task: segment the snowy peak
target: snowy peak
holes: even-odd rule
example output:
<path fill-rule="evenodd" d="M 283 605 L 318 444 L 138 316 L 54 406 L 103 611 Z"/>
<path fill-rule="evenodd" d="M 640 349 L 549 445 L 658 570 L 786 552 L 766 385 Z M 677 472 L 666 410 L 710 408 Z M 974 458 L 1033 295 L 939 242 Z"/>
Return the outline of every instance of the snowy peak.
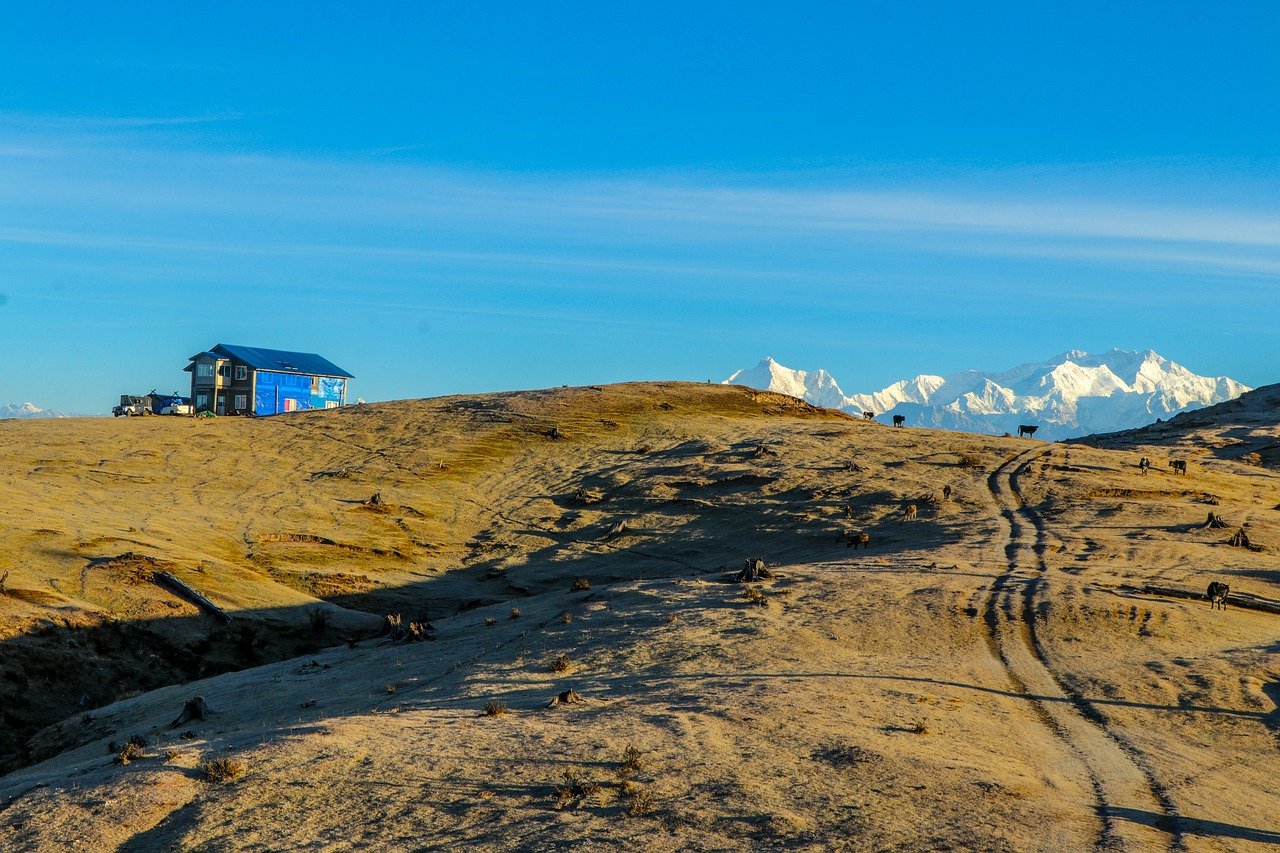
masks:
<path fill-rule="evenodd" d="M 845 396 L 836 382 L 824 369 L 814 373 L 788 368 L 766 356 L 755 368 L 734 373 L 725 383 L 746 385 L 796 396 L 814 404 L 859 413 L 870 410 L 878 415 L 903 414 L 910 424 L 998 434 L 1015 431 L 1019 423 L 1034 422 L 1042 427 L 1038 435 L 1052 440 L 1136 427 L 1185 411 L 1233 399 L 1251 389 L 1227 377 L 1202 377 L 1151 350 L 1133 351 L 1116 348 L 1099 355 L 1071 349 L 1044 362 L 1032 362 L 998 372 L 967 370 L 947 377 L 925 374 L 893 383 L 882 390 Z"/>
<path fill-rule="evenodd" d="M 845 396 L 833 378 L 823 369 L 813 373 L 787 368 L 766 355 L 753 369 L 737 371 L 721 384 L 735 384 L 774 391 L 807 400 L 815 404 L 832 408 L 840 408 L 845 400 Z"/>
<path fill-rule="evenodd" d="M 14 403 L 0 404 L 0 419 L 23 418 L 63 418 L 73 416 L 66 413 L 44 409 L 30 402 Z"/>

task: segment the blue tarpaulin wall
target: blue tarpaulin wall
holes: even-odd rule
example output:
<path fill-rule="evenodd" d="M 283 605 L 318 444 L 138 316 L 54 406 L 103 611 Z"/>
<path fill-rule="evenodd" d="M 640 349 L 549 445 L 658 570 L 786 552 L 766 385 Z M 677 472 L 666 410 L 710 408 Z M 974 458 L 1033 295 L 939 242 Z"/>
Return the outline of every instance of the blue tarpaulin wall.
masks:
<path fill-rule="evenodd" d="M 254 410 L 257 415 L 269 415 L 289 411 L 316 408 L 325 408 L 327 403 L 340 404 L 343 399 L 346 379 L 340 378 L 318 377 L 317 390 L 313 393 L 313 377 L 309 375 L 266 371 L 257 371 Z"/>

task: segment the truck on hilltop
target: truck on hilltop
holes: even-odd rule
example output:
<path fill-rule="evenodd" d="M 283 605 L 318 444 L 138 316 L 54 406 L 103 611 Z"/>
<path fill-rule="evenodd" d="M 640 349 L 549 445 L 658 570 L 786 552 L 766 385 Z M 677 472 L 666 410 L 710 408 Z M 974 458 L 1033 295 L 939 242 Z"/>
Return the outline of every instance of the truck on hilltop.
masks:
<path fill-rule="evenodd" d="M 140 396 L 134 395 L 121 395 L 120 404 L 112 408 L 112 416 L 121 417 L 141 416 L 150 415 L 194 415 L 194 409 L 189 398 L 179 396 L 176 392 L 170 395 L 160 394 L 153 389 L 149 394 Z"/>

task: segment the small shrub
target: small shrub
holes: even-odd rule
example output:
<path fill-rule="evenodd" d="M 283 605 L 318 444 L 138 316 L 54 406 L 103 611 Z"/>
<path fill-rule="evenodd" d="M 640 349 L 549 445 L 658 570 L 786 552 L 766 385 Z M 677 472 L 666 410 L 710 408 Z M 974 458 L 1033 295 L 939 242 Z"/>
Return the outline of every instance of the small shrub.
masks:
<path fill-rule="evenodd" d="M 571 583 L 571 591 L 585 591 L 590 589 L 591 587 L 590 581 L 586 578 L 578 577 Z"/>
<path fill-rule="evenodd" d="M 908 731 L 915 734 L 926 734 L 930 732 L 926 724 L 922 721 L 917 721 L 909 727 Z"/>
<path fill-rule="evenodd" d="M 322 634 L 328 629 L 329 625 L 330 614 L 326 609 L 319 607 L 311 607 L 307 612 L 310 629 L 313 634 Z"/>
<path fill-rule="evenodd" d="M 566 624 L 570 624 L 573 619 L 572 613 L 566 611 L 561 618 L 562 623 Z"/>
<path fill-rule="evenodd" d="M 670 614 L 666 621 L 670 624 L 676 623 L 679 619 L 678 615 L 674 614 Z"/>
<path fill-rule="evenodd" d="M 521 610 L 518 608 L 512 608 L 510 615 L 510 619 L 517 620 L 521 618 Z"/>
<path fill-rule="evenodd" d="M 650 814 L 655 810 L 654 798 L 651 791 L 633 783 L 625 783 L 623 791 L 623 795 L 625 803 L 624 814 L 630 817 L 638 817 Z"/>
<path fill-rule="evenodd" d="M 983 460 L 978 454 L 970 452 L 960 454 L 958 464 L 963 467 L 977 468 L 983 466 Z"/>
<path fill-rule="evenodd" d="M 620 775 L 630 775 L 636 773 L 641 769 L 642 765 L 641 757 L 642 753 L 633 745 L 628 745 L 624 751 L 622 759 L 619 768 Z"/>
<path fill-rule="evenodd" d="M 745 596 L 747 600 L 760 606 L 767 606 L 768 602 L 768 598 L 763 591 L 756 587 L 748 586 L 745 590 Z"/>
<path fill-rule="evenodd" d="M 571 769 L 564 773 L 564 782 L 557 790 L 557 801 L 555 807 L 558 811 L 573 802 L 583 800 L 593 796 L 601 790 L 601 784 L 583 778 L 578 771 Z"/>
<path fill-rule="evenodd" d="M 554 673 L 563 673 L 569 671 L 572 667 L 572 661 L 566 655 L 562 654 L 552 660 L 549 665 L 550 671 Z"/>
<path fill-rule="evenodd" d="M 118 764 L 126 765 L 133 761 L 145 757 L 145 751 L 143 747 L 131 739 L 118 753 L 115 760 Z"/>
<path fill-rule="evenodd" d="M 247 769 L 247 764 L 242 760 L 231 758 L 208 759 L 199 766 L 204 779 L 208 782 L 218 784 L 232 781 L 242 776 Z"/>
<path fill-rule="evenodd" d="M 505 702 L 494 700 L 489 700 L 483 707 L 483 713 L 487 716 L 501 716 L 508 713 L 508 707 Z"/>
<path fill-rule="evenodd" d="M 169 748 L 164 751 L 165 760 L 172 762 L 183 754 L 177 749 Z"/>
<path fill-rule="evenodd" d="M 391 683 L 387 683 L 385 687 L 385 692 L 389 695 L 395 694 L 397 690 L 397 685 Z"/>
<path fill-rule="evenodd" d="M 495 626 L 497 622 L 496 618 L 492 617 L 487 617 L 484 623 L 486 627 L 491 627 Z"/>

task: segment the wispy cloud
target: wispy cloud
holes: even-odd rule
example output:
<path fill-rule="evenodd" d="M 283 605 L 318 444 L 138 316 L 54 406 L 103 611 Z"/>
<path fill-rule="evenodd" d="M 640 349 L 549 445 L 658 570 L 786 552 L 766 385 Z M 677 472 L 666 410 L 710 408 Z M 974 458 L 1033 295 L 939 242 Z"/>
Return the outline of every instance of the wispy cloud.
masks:
<path fill-rule="evenodd" d="M 777 302 L 779 286 L 816 294 L 931 294 L 965 279 L 961 258 L 984 263 L 1019 263 L 1040 280 L 1034 291 L 1091 297 L 1087 276 L 1065 276 L 1062 271 L 1081 267 L 1187 276 L 1228 276 L 1266 288 L 1280 272 L 1280 207 L 1138 201 L 1099 183 L 1054 181 L 1024 173 L 960 182 L 938 178 L 929 186 L 812 186 L 774 176 L 736 176 L 731 184 L 701 175 L 590 175 L 465 171 L 365 158 L 307 158 L 224 152 L 157 144 L 146 119 L 49 120 L 0 115 L 0 245 L 61 250 L 46 264 L 84 263 L 78 252 L 136 266 L 149 256 L 212 278 L 238 278 L 254 288 L 263 277 L 306 282 L 311 290 L 342 289 L 341 280 L 374 280 L 407 293 L 415 285 L 555 292 L 715 296 L 762 303 Z M 967 287 L 975 296 L 1007 287 L 970 278 Z M 1114 298 L 1117 290 L 1111 283 L 1098 286 L 1097 299 Z M 59 144 L 42 148 L 31 140 L 48 136 Z M 174 124 L 221 119 L 176 117 Z"/>
<path fill-rule="evenodd" d="M 242 113 L 228 110 L 196 115 L 145 116 L 65 115 L 47 115 L 0 111 L 0 128 L 44 134 L 49 133 L 79 133 L 118 130 L 143 130 L 153 128 L 176 127 L 211 124 L 235 121 L 243 118 Z"/>
<path fill-rule="evenodd" d="M 680 176 L 487 174 L 366 160 L 350 162 L 156 149 L 94 132 L 114 128 L 126 130 L 226 121 L 234 115 L 186 117 L 46 118 L 0 115 L 0 224 L 4 240 L 205 251 L 354 254 L 643 269 L 680 275 L 722 271 L 744 272 L 740 264 L 638 260 L 628 257 L 642 247 L 662 246 L 662 253 L 697 254 L 697 246 L 748 244 L 774 238 L 780 252 L 835 251 L 853 245 L 917 251 L 999 256 L 1015 254 L 1203 269 L 1270 275 L 1280 263 L 1280 210 L 1191 204 L 1129 203 L 1103 187 L 1079 187 L 1074 195 L 1048 195 L 1032 186 L 993 186 L 987 191 L 940 186 L 931 190 L 793 187 L 762 176 L 752 185 L 718 186 Z M 531 243 L 557 245 L 555 252 L 494 251 L 492 245 L 510 235 Z M 63 143 L 54 149 L 30 143 L 35 132 L 57 134 Z M 128 227 L 105 230 L 104 221 Z M 394 239 L 370 240 L 378 232 Z"/>

